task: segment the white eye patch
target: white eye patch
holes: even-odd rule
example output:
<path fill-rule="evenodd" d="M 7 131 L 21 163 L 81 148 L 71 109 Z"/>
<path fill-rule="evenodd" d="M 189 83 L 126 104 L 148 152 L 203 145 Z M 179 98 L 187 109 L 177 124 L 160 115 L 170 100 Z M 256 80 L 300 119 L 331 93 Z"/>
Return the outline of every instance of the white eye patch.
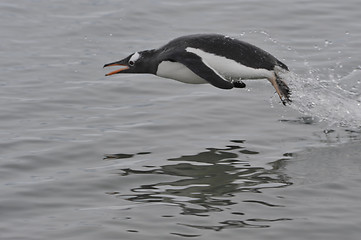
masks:
<path fill-rule="evenodd" d="M 129 60 L 129 62 L 133 62 L 134 63 L 139 59 L 140 55 L 138 52 L 135 52 L 131 57 Z"/>

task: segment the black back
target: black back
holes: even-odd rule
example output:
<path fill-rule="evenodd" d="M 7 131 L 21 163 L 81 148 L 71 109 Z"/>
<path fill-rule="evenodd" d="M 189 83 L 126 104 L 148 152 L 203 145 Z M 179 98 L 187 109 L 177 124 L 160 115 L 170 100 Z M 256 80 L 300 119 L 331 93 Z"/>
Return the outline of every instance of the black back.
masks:
<path fill-rule="evenodd" d="M 251 44 L 227 36 L 216 34 L 196 34 L 194 35 L 182 36 L 171 41 L 167 44 L 157 50 L 159 59 L 160 61 L 165 60 L 173 60 L 166 58 L 174 54 L 175 48 L 182 52 L 188 47 L 197 48 L 209 53 L 213 53 L 217 55 L 226 57 L 242 64 L 243 65 L 254 68 L 261 68 L 269 70 L 273 70 L 276 65 L 286 70 L 288 70 L 287 66 L 267 52 Z"/>

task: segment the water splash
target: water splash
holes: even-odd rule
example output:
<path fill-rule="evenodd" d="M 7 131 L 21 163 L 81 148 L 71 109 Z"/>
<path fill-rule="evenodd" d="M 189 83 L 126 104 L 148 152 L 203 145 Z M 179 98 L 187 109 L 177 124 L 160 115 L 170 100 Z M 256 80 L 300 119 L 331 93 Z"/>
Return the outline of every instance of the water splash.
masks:
<path fill-rule="evenodd" d="M 290 106 L 305 115 L 302 119 L 305 123 L 318 122 L 324 122 L 328 127 L 339 126 L 354 130 L 361 130 L 361 65 L 345 76 L 340 75 L 345 75 L 347 70 L 344 66 L 348 65 L 353 56 L 343 54 L 343 49 L 348 49 L 347 44 L 351 42 L 350 33 L 346 31 L 344 37 L 340 36 L 336 42 L 329 39 L 317 43 L 313 46 L 317 53 L 316 55 L 322 54 L 326 54 L 329 61 L 332 61 L 332 65 L 325 68 L 317 68 L 311 67 L 308 61 L 308 57 L 302 54 L 292 47 L 275 39 L 266 31 L 253 30 L 248 32 L 243 32 L 240 36 L 242 39 L 246 34 L 248 38 L 254 35 L 263 36 L 265 42 L 270 42 L 277 46 L 277 51 L 284 51 L 283 55 L 287 55 L 289 59 L 279 59 L 287 64 L 291 61 L 300 63 L 303 59 L 303 64 L 309 72 L 304 75 L 298 75 L 292 72 L 284 73 L 279 73 L 289 86 L 292 92 L 291 98 L 293 102 Z M 327 54 L 322 52 L 327 50 Z"/>
<path fill-rule="evenodd" d="M 353 71 L 345 77 L 335 77 L 331 74 L 328 80 L 324 80 L 312 71 L 310 71 L 310 76 L 300 76 L 294 73 L 283 73 L 282 77 L 285 79 L 292 91 L 292 103 L 290 106 L 305 115 L 311 116 L 319 121 L 325 122 L 330 126 L 339 126 L 351 128 L 361 128 L 361 70 L 358 69 Z"/>

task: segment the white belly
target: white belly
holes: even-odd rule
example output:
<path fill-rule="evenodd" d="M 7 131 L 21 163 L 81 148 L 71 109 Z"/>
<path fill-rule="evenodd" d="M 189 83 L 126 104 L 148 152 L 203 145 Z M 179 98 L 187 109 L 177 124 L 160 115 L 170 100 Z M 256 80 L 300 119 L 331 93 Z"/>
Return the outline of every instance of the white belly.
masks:
<path fill-rule="evenodd" d="M 161 77 L 173 79 L 181 82 L 195 84 L 200 84 L 207 83 L 206 81 L 194 73 L 190 70 L 184 65 L 180 63 L 176 62 L 167 61 L 163 61 L 158 65 L 158 69 L 156 73 L 156 75 Z"/>
<path fill-rule="evenodd" d="M 248 79 L 255 79 L 272 78 L 274 75 L 273 71 L 270 71 L 266 69 L 257 69 L 245 66 L 233 60 L 197 49 L 188 47 L 185 51 L 193 53 L 201 57 L 204 62 L 213 69 L 220 75 L 227 80 Z M 195 84 L 201 84 L 208 82 L 194 73 L 184 65 L 180 63 L 176 62 L 166 61 L 162 61 L 158 66 L 157 70 L 156 75 L 161 77 L 173 79 L 181 82 Z"/>

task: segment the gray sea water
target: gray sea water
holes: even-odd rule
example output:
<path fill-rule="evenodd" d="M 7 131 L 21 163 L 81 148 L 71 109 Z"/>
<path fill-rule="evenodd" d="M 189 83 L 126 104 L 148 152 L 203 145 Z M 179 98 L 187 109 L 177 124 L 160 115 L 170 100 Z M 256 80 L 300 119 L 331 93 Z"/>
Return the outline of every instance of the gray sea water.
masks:
<path fill-rule="evenodd" d="M 361 131 L 361 69 L 360 57 L 361 41 L 360 2 L 355 0 L 345 1 L 278 0 L 274 1 L 199 0 L 193 1 L 146 1 L 85 0 L 73 1 L 47 0 L 25 1 L 1 0 L 0 5 L 0 70 L 0 239 L 87 239 L 289 239 L 359 240 L 361 235 Z M 125 75 L 103 76 L 110 69 L 101 69 L 104 64 L 121 59 L 136 51 L 160 47 L 173 38 L 191 33 L 222 33 L 254 44 L 268 51 L 287 64 L 292 72 L 285 77 L 293 92 L 291 105 L 283 107 L 268 81 L 249 81 L 245 89 L 223 90 L 207 85 L 188 85 L 150 75 Z"/>

